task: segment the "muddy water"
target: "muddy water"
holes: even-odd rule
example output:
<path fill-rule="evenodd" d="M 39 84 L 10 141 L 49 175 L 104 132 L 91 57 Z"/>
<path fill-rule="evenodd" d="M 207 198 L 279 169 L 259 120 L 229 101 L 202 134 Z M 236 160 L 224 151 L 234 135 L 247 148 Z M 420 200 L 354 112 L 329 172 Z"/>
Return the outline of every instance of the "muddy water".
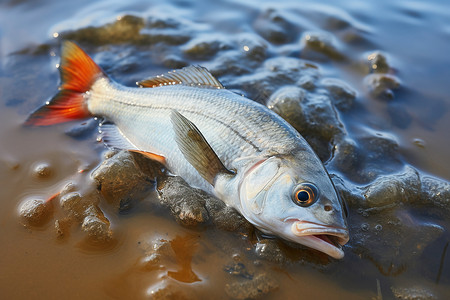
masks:
<path fill-rule="evenodd" d="M 378 1 L 371 3 L 340 1 L 305 2 L 229 1 L 214 2 L 160 1 L 64 1 L 36 1 L 3 1 L 0 5 L 0 51 L 2 68 L 0 72 L 0 202 L 0 294 L 2 299 L 111 298 L 208 298 L 212 295 L 222 299 L 250 297 L 269 299 L 311 297 L 322 299 L 389 299 L 419 296 L 427 299 L 450 297 L 449 216 L 448 202 L 450 173 L 448 128 L 450 128 L 448 86 L 450 63 L 448 56 L 450 6 L 443 1 Z M 95 126 L 78 122 L 43 128 L 23 128 L 21 124 L 28 114 L 54 94 L 58 84 L 59 44 L 63 38 L 79 42 L 111 76 L 123 84 L 132 85 L 140 79 L 191 64 L 200 64 L 209 68 L 227 87 L 273 106 L 301 131 L 326 163 L 349 206 L 350 239 L 344 260 L 333 261 L 317 253 L 294 249 L 254 233 L 227 232 L 209 224 L 187 227 L 179 225 L 167 209 L 158 204 L 156 191 L 152 191 L 129 210 L 119 211 L 106 201 L 100 199 L 99 208 L 110 223 L 112 235 L 106 242 L 93 241 L 77 221 L 61 234 L 54 222 L 62 224 L 67 215 L 56 200 L 35 223 L 20 218 L 19 211 L 27 201 L 35 199 L 45 201 L 71 182 L 83 187 L 92 185 L 90 174 L 102 160 L 103 145 L 97 142 Z M 293 111 L 273 96 L 284 88 L 294 86 L 308 92 L 308 100 L 301 109 L 316 117 L 305 125 Z M 300 58 L 304 64 L 300 72 L 292 72 L 291 65 L 300 64 Z M 317 104 L 321 97 L 332 104 Z M 83 129 L 74 135 L 73 126 Z M 331 94 L 335 85 L 341 93 Z"/>

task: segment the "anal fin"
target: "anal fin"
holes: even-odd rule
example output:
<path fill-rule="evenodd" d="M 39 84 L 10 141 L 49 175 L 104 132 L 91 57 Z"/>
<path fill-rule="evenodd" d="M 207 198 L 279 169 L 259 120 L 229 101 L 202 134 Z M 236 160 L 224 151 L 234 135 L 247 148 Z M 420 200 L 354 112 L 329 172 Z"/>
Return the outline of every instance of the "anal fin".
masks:
<path fill-rule="evenodd" d="M 104 123 L 106 124 L 101 124 L 99 132 L 101 134 L 101 138 L 105 145 L 110 148 L 127 150 L 131 152 L 140 154 L 150 159 L 158 162 L 165 165 L 165 157 L 159 154 L 158 154 L 140 149 L 129 140 L 120 130 L 116 125 L 108 123 Z"/>

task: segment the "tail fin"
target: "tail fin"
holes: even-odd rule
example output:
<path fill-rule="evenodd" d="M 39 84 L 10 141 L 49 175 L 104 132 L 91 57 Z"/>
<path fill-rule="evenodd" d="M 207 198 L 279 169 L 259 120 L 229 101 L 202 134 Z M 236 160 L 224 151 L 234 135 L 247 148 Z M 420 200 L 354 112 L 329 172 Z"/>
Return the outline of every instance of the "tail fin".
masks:
<path fill-rule="evenodd" d="M 44 126 L 67 122 L 73 120 L 86 118 L 90 115 L 85 102 L 85 92 L 89 91 L 94 82 L 101 76 L 106 76 L 102 70 L 79 46 L 72 42 L 65 41 L 62 46 L 60 70 L 61 80 L 60 91 L 48 102 L 43 106 L 31 114 L 25 122 L 25 126 Z"/>

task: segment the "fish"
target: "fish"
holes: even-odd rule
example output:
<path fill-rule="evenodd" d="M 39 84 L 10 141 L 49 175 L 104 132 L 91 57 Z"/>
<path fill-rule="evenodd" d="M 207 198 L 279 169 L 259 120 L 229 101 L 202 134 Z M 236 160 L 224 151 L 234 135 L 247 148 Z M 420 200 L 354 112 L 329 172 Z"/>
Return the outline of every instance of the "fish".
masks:
<path fill-rule="evenodd" d="M 229 206 L 233 207 L 265 235 L 275 236 L 323 252 L 336 260 L 344 257 L 343 246 L 350 240 L 344 202 L 339 196 L 327 171 L 318 157 L 300 133 L 278 115 L 265 106 L 227 89 L 203 66 L 191 66 L 145 79 L 137 83 L 139 87 L 128 87 L 116 82 L 108 76 L 98 64 L 74 42 L 64 41 L 61 48 L 61 62 L 59 66 L 61 81 L 57 94 L 29 116 L 23 123 L 27 126 L 46 126 L 94 117 L 102 118 L 99 126 L 103 141 L 108 147 L 138 152 L 165 165 L 171 172 L 182 177 L 187 183 L 213 194 Z"/>

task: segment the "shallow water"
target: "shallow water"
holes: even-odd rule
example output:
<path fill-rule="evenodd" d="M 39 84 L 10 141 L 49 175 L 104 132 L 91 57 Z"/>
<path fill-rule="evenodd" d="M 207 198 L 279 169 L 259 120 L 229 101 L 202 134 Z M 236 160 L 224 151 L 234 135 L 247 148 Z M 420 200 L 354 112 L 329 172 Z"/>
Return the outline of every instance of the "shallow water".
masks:
<path fill-rule="evenodd" d="M 59 43 L 64 37 L 79 42 L 108 73 L 119 82 L 130 85 L 141 79 L 189 64 L 200 64 L 210 69 L 226 86 L 263 102 L 280 87 L 294 84 L 287 77 L 266 80 L 264 62 L 285 57 L 308 60 L 319 83 L 323 79 L 338 78 L 357 93 L 350 109 L 336 109 L 336 120 L 345 126 L 340 134 L 354 142 L 361 151 L 355 160 L 339 161 L 326 149 L 320 153 L 330 173 L 339 176 L 351 193 L 358 194 L 380 176 L 401 173 L 407 164 L 417 170 L 422 181 L 429 175 L 450 181 L 449 96 L 450 61 L 448 57 L 450 6 L 446 1 L 378 1 L 369 3 L 358 1 L 302 1 L 248 1 L 244 4 L 231 0 L 211 3 L 207 1 L 127 1 L 19 1 L 0 3 L 0 51 L 2 68 L 0 72 L 0 200 L 3 208 L 0 212 L 0 295 L 6 299 L 69 298 L 206 298 L 214 294 L 226 300 L 232 295 L 226 287 L 261 275 L 268 291 L 259 295 L 265 299 L 312 297 L 323 299 L 387 299 L 420 293 L 440 299 L 450 296 L 450 257 L 446 250 L 450 237 L 449 210 L 431 205 L 420 206 L 421 198 L 401 202 L 395 208 L 373 207 L 348 197 L 350 238 L 343 261 L 330 261 L 317 253 L 318 259 L 301 259 L 294 249 L 284 250 L 282 263 L 255 253 L 254 237 L 249 238 L 205 225 L 189 228 L 178 225 L 168 211 L 150 201 L 158 196 L 154 192 L 126 213 L 120 213 L 102 201 L 100 207 L 111 223 L 114 238 L 107 243 L 92 243 L 75 224 L 64 238 L 58 238 L 53 225 L 64 214 L 57 204 L 43 224 L 24 226 L 17 211 L 26 199 L 46 199 L 58 192 L 70 181 L 84 185 L 90 173 L 102 159 L 103 144 L 96 142 L 96 130 L 87 130 L 84 135 L 74 138 L 64 133 L 81 122 L 34 129 L 21 127 L 27 115 L 56 92 L 58 83 Z M 400 83 L 398 89 L 383 90 L 381 95 L 371 92 L 366 81 L 384 66 L 380 63 L 376 70 L 367 56 L 379 50 L 387 59 L 386 73 Z M 315 49 L 304 46 L 307 33 L 313 36 L 325 33 L 331 38 L 331 47 Z M 160 261 L 155 266 L 144 263 L 153 241 L 166 240 Z M 314 138 L 315 126 L 303 133 L 316 149 L 323 150 L 320 145 L 341 147 L 335 134 L 331 140 Z M 47 164 L 51 172 L 48 176 L 37 175 L 36 168 Z M 239 262 L 246 267 L 233 276 L 230 270 Z M 207 47 L 191 49 L 203 41 Z M 106 25 L 114 22 L 119 25 L 111 29 Z M 255 82 L 261 94 L 253 89 Z"/>

